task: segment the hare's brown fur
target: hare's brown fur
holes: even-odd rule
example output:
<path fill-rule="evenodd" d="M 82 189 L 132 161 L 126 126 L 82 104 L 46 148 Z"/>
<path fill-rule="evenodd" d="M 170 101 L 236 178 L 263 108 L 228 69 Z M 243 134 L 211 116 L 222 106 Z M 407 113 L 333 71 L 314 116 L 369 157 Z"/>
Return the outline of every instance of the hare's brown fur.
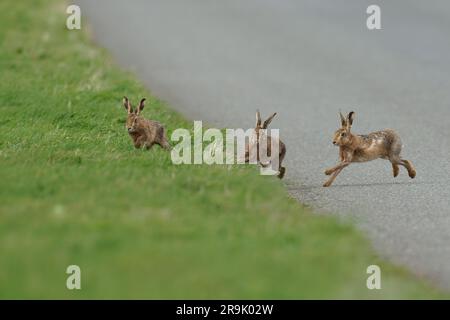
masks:
<path fill-rule="evenodd" d="M 143 148 L 150 149 L 154 144 L 158 144 L 163 148 L 168 150 L 170 149 L 170 145 L 166 136 L 165 128 L 157 121 L 146 119 L 140 116 L 140 112 L 144 109 L 145 98 L 141 100 L 139 105 L 133 112 L 133 108 L 127 97 L 124 97 L 123 102 L 124 106 L 128 113 L 128 116 L 126 122 L 126 128 L 134 144 L 135 148 Z"/>
<path fill-rule="evenodd" d="M 394 130 L 388 129 L 371 133 L 367 135 L 356 135 L 351 132 L 351 127 L 353 123 L 354 116 L 354 112 L 350 112 L 346 118 L 340 113 L 341 123 L 342 127 L 335 132 L 333 140 L 333 144 L 339 146 L 340 163 L 332 168 L 326 170 L 324 174 L 332 176 L 322 186 L 327 187 L 331 185 L 339 173 L 352 162 L 364 162 L 374 160 L 380 158 L 390 160 L 393 170 L 393 176 L 397 177 L 399 173 L 399 165 L 404 166 L 407 170 L 410 178 L 416 177 L 416 172 L 411 162 L 401 158 L 400 154 L 402 149 L 402 143 L 399 135 Z"/>
<path fill-rule="evenodd" d="M 268 157 L 271 157 L 271 153 L 272 137 L 265 134 L 265 131 L 277 113 L 272 114 L 269 118 L 262 123 L 261 118 L 259 111 L 256 111 L 256 123 L 253 136 L 250 140 L 245 146 L 245 161 L 247 164 L 250 160 L 250 149 L 255 148 L 257 159 L 257 163 L 263 167 L 269 166 L 271 164 L 265 164 L 261 163 L 259 156 L 259 150 L 261 141 L 267 145 L 266 151 Z M 278 143 L 279 151 L 279 157 L 278 178 L 282 179 L 284 177 L 286 170 L 282 165 L 286 152 L 286 145 L 279 139 L 274 140 L 274 144 Z"/>

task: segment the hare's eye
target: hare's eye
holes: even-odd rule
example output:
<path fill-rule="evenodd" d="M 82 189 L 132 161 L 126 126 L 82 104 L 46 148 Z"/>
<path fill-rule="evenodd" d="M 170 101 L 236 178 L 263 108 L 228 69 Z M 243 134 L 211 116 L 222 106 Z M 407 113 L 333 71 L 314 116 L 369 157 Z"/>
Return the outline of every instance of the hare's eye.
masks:
<path fill-rule="evenodd" d="M 346 133 L 344 131 L 342 134 L 341 132 L 341 137 L 345 137 L 346 135 Z"/>

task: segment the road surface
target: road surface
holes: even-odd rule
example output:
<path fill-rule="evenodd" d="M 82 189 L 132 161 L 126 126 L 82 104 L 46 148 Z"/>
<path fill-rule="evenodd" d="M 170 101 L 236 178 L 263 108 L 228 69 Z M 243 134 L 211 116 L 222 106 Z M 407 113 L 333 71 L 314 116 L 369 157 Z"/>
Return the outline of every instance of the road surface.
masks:
<path fill-rule="evenodd" d="M 229 0 L 225 1 L 203 0 L 131 0 L 78 0 L 83 15 L 93 27 L 94 38 L 102 45 L 110 50 L 119 63 L 137 74 L 154 93 L 192 120 L 204 120 L 208 125 L 231 128 L 247 128 L 254 125 L 254 109 L 259 108 L 264 116 L 276 111 L 278 115 L 272 123 L 272 128 L 279 128 L 288 148 L 286 162 L 287 172 L 286 183 L 291 194 L 325 214 L 335 214 L 354 221 L 369 238 L 380 255 L 426 277 L 439 286 L 450 289 L 450 163 L 450 1 L 376 0 L 381 9 L 382 30 L 368 30 L 366 26 L 366 8 L 374 1 L 356 0 Z M 338 110 L 357 112 L 352 130 L 358 134 L 393 127 L 401 134 L 404 144 L 404 157 L 414 162 L 418 175 L 412 181 L 402 167 L 400 177 L 393 179 L 390 163 L 383 160 L 349 166 L 345 169 L 330 188 L 321 187 L 326 178 L 323 171 L 337 162 L 338 149 L 331 144 L 332 135 L 339 125 Z"/>

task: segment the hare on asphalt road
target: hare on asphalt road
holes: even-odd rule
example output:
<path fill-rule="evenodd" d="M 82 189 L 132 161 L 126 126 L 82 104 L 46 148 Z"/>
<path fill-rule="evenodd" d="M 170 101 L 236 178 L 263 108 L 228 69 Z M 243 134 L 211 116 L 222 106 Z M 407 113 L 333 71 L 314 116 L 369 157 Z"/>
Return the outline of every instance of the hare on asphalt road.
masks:
<path fill-rule="evenodd" d="M 333 144 L 339 146 L 340 163 L 337 165 L 325 171 L 325 175 L 332 175 L 322 186 L 327 187 L 331 185 L 339 173 L 352 162 L 366 162 L 380 158 L 390 160 L 393 170 L 393 176 L 397 177 L 399 173 L 399 165 L 403 166 L 407 169 L 409 177 L 414 179 L 416 172 L 411 162 L 401 158 L 400 154 L 402 149 L 402 143 L 399 135 L 394 130 L 388 129 L 371 133 L 367 135 L 356 135 L 351 132 L 351 128 L 353 121 L 355 112 L 350 112 L 346 118 L 340 113 L 341 123 L 341 128 L 334 133 Z"/>

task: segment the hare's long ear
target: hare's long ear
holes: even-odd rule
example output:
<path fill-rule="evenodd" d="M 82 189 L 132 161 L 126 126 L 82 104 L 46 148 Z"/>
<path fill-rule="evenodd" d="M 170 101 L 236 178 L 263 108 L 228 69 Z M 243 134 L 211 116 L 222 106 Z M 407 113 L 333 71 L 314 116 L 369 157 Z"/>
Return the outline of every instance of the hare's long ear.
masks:
<path fill-rule="evenodd" d="M 137 106 L 136 113 L 137 115 L 143 110 L 145 105 L 145 101 L 146 99 L 145 98 L 141 99 L 141 100 L 138 107 Z"/>
<path fill-rule="evenodd" d="M 133 110 L 131 104 L 128 99 L 128 98 L 124 96 L 123 100 L 123 104 L 126 110 L 127 110 L 129 114 L 133 112 Z"/>
<path fill-rule="evenodd" d="M 354 113 L 353 111 L 349 113 L 347 117 L 347 128 L 349 131 L 353 123 L 355 111 Z"/>
<path fill-rule="evenodd" d="M 255 127 L 257 127 L 261 125 L 261 118 L 259 110 L 257 110 L 256 113 L 256 123 Z"/>
<path fill-rule="evenodd" d="M 346 119 L 345 118 L 340 111 L 339 113 L 341 121 L 341 123 L 342 127 L 346 127 L 347 123 Z"/>
<path fill-rule="evenodd" d="M 263 125 L 263 129 L 267 129 L 268 126 L 276 115 L 278 113 L 275 113 L 271 115 L 268 119 L 264 121 Z"/>

